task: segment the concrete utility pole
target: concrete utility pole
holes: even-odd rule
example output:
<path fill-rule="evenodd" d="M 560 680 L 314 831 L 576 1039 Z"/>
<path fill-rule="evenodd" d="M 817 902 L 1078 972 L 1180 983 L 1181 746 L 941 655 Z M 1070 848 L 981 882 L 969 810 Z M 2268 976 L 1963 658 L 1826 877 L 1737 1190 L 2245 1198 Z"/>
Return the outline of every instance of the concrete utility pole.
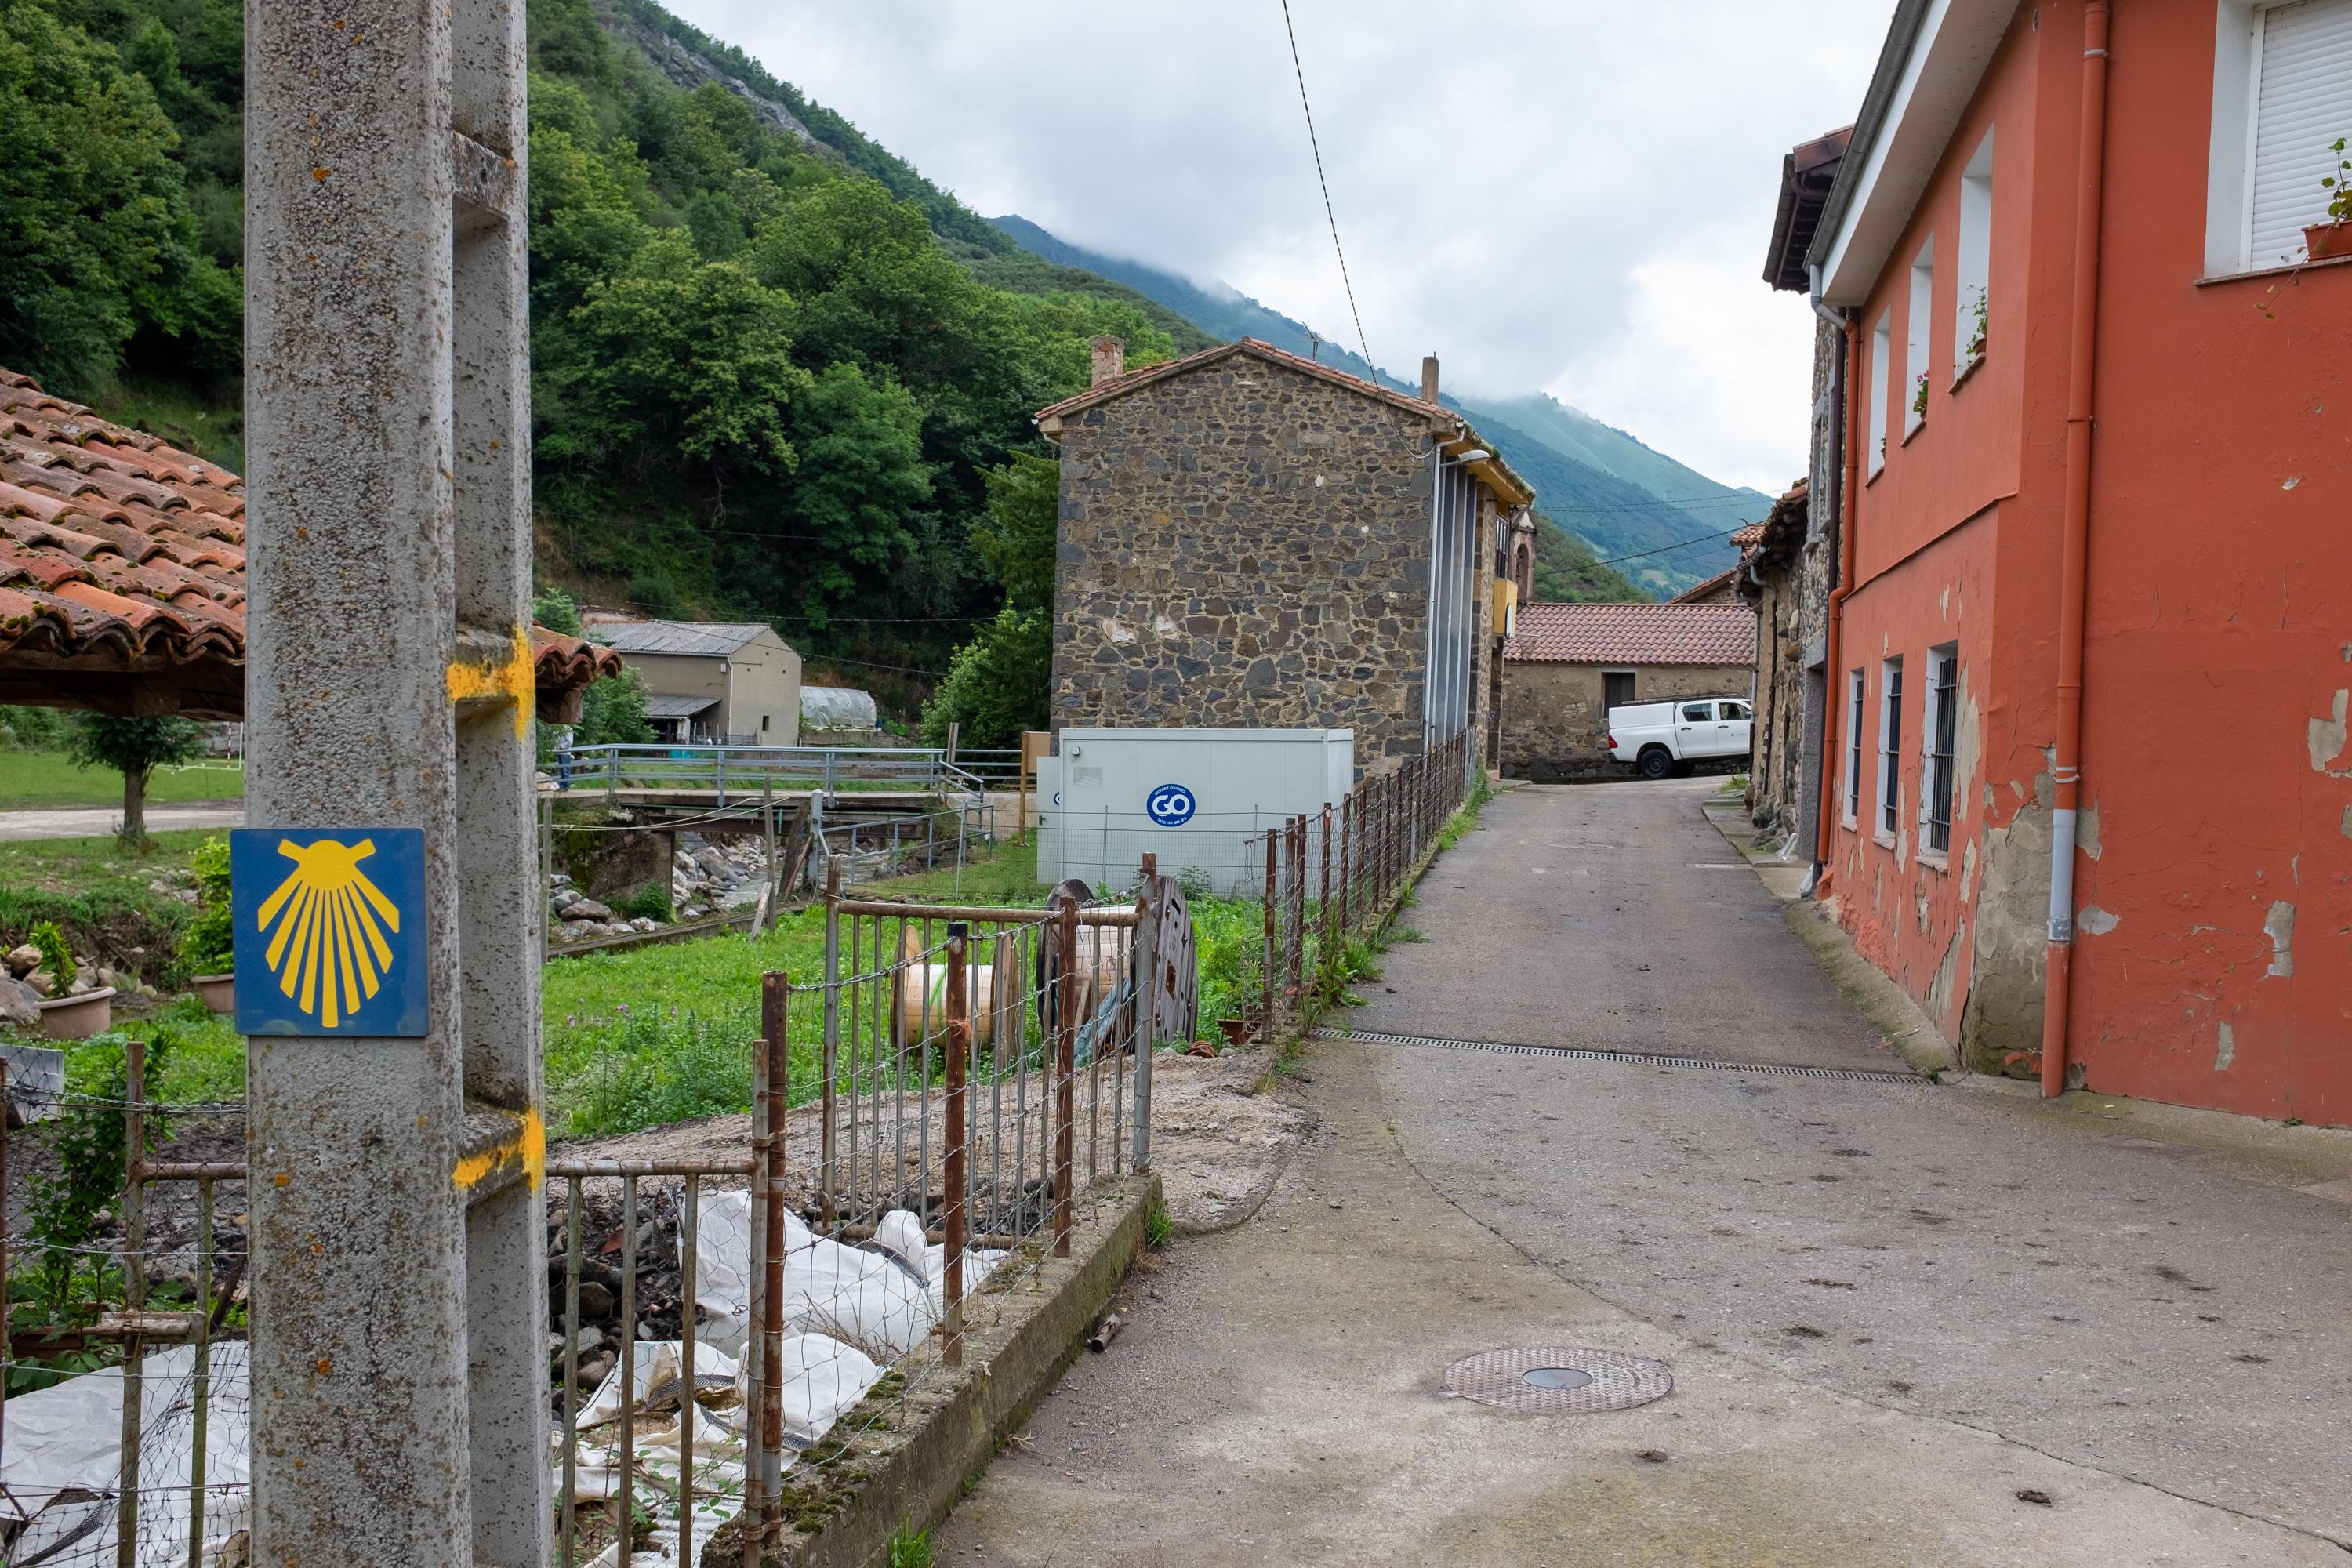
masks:
<path fill-rule="evenodd" d="M 247 317 L 249 463 L 248 821 L 257 827 L 422 829 L 424 948 L 431 1012 L 421 1037 L 257 1036 L 250 1043 L 253 1561 L 257 1564 L 382 1563 L 413 1568 L 540 1567 L 547 1561 L 549 1504 L 539 969 L 546 901 L 533 858 L 523 5 L 493 0 L 256 0 L 247 16 Z"/>

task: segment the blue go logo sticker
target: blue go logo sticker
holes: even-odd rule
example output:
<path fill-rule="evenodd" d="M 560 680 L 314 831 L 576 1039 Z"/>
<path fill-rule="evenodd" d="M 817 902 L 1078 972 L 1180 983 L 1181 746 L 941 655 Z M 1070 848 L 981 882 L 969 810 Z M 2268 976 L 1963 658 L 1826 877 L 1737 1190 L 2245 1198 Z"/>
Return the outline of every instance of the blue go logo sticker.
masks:
<path fill-rule="evenodd" d="M 1150 793 L 1146 804 L 1147 814 L 1154 823 L 1165 826 L 1180 826 L 1189 821 L 1196 811 L 1196 803 L 1192 793 L 1181 784 L 1162 784 Z"/>

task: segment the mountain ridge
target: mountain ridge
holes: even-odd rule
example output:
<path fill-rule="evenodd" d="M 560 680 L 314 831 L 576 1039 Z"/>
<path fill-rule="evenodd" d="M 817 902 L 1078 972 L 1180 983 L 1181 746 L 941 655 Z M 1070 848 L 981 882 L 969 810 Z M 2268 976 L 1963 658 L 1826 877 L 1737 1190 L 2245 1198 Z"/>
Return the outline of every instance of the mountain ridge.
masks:
<path fill-rule="evenodd" d="M 1654 595 L 1668 596 L 1721 572 L 1738 558 L 1726 535 L 1769 511 L 1772 499 L 1750 489 L 1722 485 L 1617 427 L 1538 392 L 1504 399 L 1443 396 L 1443 401 L 1463 411 L 1538 489 L 1539 509 L 1589 548 L 1598 565 L 1624 562 L 1623 575 Z M 1017 214 L 987 220 L 1024 248 L 1057 266 L 1081 268 L 1154 300 L 1219 342 L 1248 335 L 1405 392 L 1418 388 L 1366 363 L 1360 354 L 1227 285 L 1213 289 L 1150 264 L 1076 246 Z"/>

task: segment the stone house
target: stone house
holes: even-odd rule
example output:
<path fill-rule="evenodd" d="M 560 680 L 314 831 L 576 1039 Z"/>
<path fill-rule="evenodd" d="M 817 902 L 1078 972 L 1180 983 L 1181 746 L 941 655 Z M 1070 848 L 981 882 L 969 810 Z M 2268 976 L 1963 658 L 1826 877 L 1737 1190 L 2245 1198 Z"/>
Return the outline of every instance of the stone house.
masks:
<path fill-rule="evenodd" d="M 1608 709 L 1633 702 L 1700 697 L 1749 697 L 1755 676 L 1757 616 L 1748 604 L 1733 603 L 1526 604 L 1517 607 L 1517 629 L 1505 646 L 1499 754 L 1504 775 L 1543 783 L 1631 775 L 1631 767 L 1612 761 L 1604 744 Z"/>
<path fill-rule="evenodd" d="M 1824 595 L 1811 596 L 1806 591 L 1809 484 L 1801 479 L 1776 502 L 1768 517 L 1731 536 L 1742 553 L 1736 573 L 1739 598 L 1755 608 L 1758 623 L 1751 763 L 1746 802 L 1757 827 L 1783 837 L 1797 833 L 1809 768 L 1818 768 L 1818 738 L 1807 744 L 1807 643 Z"/>
<path fill-rule="evenodd" d="M 1052 726 L 1351 728 L 1359 768 L 1372 773 L 1468 731 L 1473 756 L 1486 755 L 1509 595 L 1496 588 L 1531 563 L 1530 489 L 1459 415 L 1438 402 L 1435 359 L 1426 360 L 1417 398 L 1248 339 L 1141 370 L 1124 372 L 1118 339 L 1098 339 L 1090 388 L 1038 412 L 1038 428 L 1062 449 L 1051 710 Z"/>
<path fill-rule="evenodd" d="M 1707 604 L 1734 602 L 1740 596 L 1737 584 L 1740 567 L 1735 565 L 1694 585 L 1665 602 L 1679 604 Z M 1731 541 L 1736 546 L 1738 542 L 1741 533 L 1733 533 Z"/>
<path fill-rule="evenodd" d="M 716 742 L 740 745 L 789 747 L 797 744 L 802 709 L 802 658 L 765 623 L 699 623 L 646 620 L 599 622 L 593 629 L 644 680 L 647 693 L 647 719 L 662 740 L 682 743 Z"/>

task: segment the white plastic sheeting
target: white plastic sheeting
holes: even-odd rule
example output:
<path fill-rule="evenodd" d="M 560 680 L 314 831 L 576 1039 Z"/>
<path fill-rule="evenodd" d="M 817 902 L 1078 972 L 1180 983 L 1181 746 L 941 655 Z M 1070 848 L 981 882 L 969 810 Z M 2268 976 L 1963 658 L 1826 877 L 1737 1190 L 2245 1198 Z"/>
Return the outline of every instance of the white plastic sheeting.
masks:
<path fill-rule="evenodd" d="M 685 1400 L 679 1341 L 639 1341 L 632 1393 L 637 1500 L 655 1518 L 627 1568 L 676 1568 L 680 1441 L 694 1444 L 696 1539 L 704 1540 L 739 1509 L 743 1489 L 747 1396 L 742 1363 L 750 1297 L 751 1207 L 748 1191 L 705 1194 L 697 1226 L 698 1303 L 709 1317 L 695 1342 L 694 1399 Z M 795 1451 L 812 1446 L 899 1360 L 929 1334 L 942 1318 L 944 1247 L 927 1244 L 919 1218 L 903 1211 L 885 1215 L 872 1242 L 856 1247 L 817 1237 L 788 1213 L 782 1376 L 784 1427 Z M 113 1568 L 122 1388 L 121 1369 L 108 1368 L 7 1400 L 5 1455 L 0 1455 L 0 1530 L 9 1536 L 5 1562 L 56 1568 Z M 139 1568 L 179 1568 L 188 1561 L 194 1350 L 182 1346 L 143 1357 Z M 247 1346 L 226 1341 L 210 1348 L 204 1532 L 207 1560 L 250 1523 Z M 622 1392 L 616 1368 L 583 1406 L 575 1463 L 575 1503 L 583 1511 L 612 1497 L 620 1484 L 617 1446 Z M 965 1288 L 974 1290 L 1005 1255 L 977 1249 L 966 1253 Z M 589 1568 L 622 1568 L 615 1543 Z"/>
<path fill-rule="evenodd" d="M 0 1520 L 11 1533 L 5 1561 L 53 1568 L 111 1568 L 116 1563 L 122 1380 L 120 1367 L 96 1371 L 7 1400 L 5 1456 L 0 1456 Z M 142 1356 L 139 1526 L 135 1559 L 141 1568 L 184 1568 L 189 1553 L 195 1351 L 184 1345 Z M 207 1559 L 249 1524 L 247 1345 L 239 1341 L 212 1345 L 209 1358 L 204 1534 Z"/>
<path fill-rule="evenodd" d="M 943 1317 L 943 1247 L 925 1244 L 922 1225 L 913 1214 L 896 1210 L 883 1217 L 872 1244 L 856 1247 L 816 1237 L 791 1213 L 786 1215 L 784 1313 L 788 1330 L 835 1338 L 887 1364 L 910 1352 Z M 750 1300 L 750 1194 L 739 1191 L 709 1193 L 700 1203 L 697 1230 L 698 1303 L 712 1320 L 707 1330 L 713 1343 L 742 1354 Z M 1004 1255 L 1000 1251 L 972 1250 L 966 1253 L 964 1289 L 973 1291 Z"/>
<path fill-rule="evenodd" d="M 801 689 L 802 725 L 805 729 L 850 729 L 871 730 L 877 727 L 877 710 L 874 698 L 864 690 L 803 685 Z"/>
<path fill-rule="evenodd" d="M 786 1216 L 785 1335 L 780 1356 L 786 1468 L 865 1396 L 887 1369 L 931 1331 L 942 1316 L 944 1247 L 928 1245 L 918 1216 L 899 1210 L 884 1216 L 874 1242 L 861 1247 L 818 1237 L 789 1212 Z M 751 1213 L 749 1191 L 714 1191 L 701 1196 L 696 1226 L 698 1304 L 705 1316 L 697 1334 L 692 1437 L 695 1459 L 694 1539 L 703 1542 L 740 1506 L 746 1458 L 747 1372 L 741 1362 L 749 1328 Z M 639 1411 L 633 1432 L 637 1505 L 652 1516 L 625 1568 L 674 1568 L 678 1559 L 677 1488 L 682 1429 L 677 1399 L 682 1349 L 677 1342 L 639 1342 L 633 1391 Z M 616 1368 L 582 1408 L 573 1490 L 583 1510 L 614 1496 L 620 1486 L 617 1424 L 622 1392 Z M 991 1251 L 967 1252 L 966 1288 L 975 1288 L 1004 1255 Z M 617 1542 L 590 1562 L 587 1568 L 624 1568 Z"/>

